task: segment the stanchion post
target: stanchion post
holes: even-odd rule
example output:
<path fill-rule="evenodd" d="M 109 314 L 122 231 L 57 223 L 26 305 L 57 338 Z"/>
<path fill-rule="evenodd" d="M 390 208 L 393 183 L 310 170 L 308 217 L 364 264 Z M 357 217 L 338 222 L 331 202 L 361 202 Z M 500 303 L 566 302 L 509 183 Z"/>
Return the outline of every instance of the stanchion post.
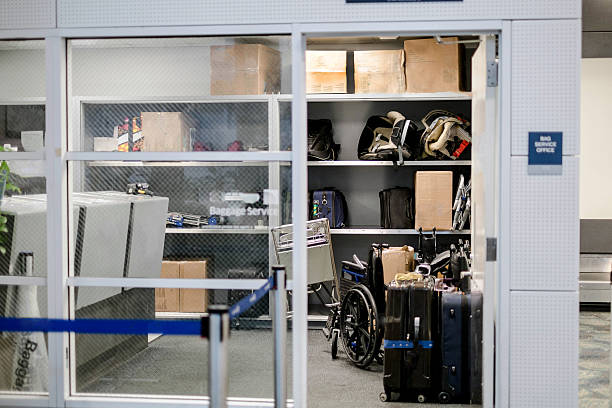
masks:
<path fill-rule="evenodd" d="M 228 353 L 229 331 L 230 322 L 229 317 L 229 308 L 224 305 L 211 305 L 208 307 L 209 319 L 209 388 L 210 408 L 227 408 L 228 379 Z"/>
<path fill-rule="evenodd" d="M 274 388 L 275 408 L 285 408 L 287 399 L 286 386 L 286 348 L 287 326 L 286 279 L 285 266 L 271 266 L 271 274 L 274 278 L 273 295 L 273 324 L 274 346 Z"/>

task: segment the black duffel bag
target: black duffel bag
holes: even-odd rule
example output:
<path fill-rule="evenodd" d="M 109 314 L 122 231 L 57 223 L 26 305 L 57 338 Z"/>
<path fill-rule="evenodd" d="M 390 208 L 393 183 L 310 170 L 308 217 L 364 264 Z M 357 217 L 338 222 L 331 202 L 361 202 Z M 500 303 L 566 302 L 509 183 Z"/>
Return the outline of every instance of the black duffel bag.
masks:
<path fill-rule="evenodd" d="M 414 228 L 414 217 L 413 194 L 412 189 L 398 187 L 383 190 L 379 192 L 381 228 L 408 229 Z"/>

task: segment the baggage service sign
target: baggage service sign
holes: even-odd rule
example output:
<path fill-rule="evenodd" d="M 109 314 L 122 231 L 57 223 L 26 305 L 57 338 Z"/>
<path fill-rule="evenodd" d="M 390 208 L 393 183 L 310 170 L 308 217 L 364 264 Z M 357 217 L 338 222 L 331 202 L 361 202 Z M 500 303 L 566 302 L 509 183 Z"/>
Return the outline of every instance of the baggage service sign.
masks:
<path fill-rule="evenodd" d="M 528 175 L 540 175 L 549 174 L 558 175 L 562 174 L 562 132 L 529 132 L 528 167 Z"/>

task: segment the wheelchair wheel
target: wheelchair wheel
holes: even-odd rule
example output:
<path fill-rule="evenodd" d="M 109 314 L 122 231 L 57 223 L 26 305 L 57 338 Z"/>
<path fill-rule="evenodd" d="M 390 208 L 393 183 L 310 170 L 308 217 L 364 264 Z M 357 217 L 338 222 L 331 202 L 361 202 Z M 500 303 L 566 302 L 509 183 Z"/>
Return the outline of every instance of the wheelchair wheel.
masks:
<path fill-rule="evenodd" d="M 370 291 L 364 285 L 356 285 L 347 292 L 341 305 L 340 316 L 340 336 L 342 345 L 349 359 L 358 367 L 363 368 L 368 367 L 379 351 L 381 343 L 378 317 L 376 305 Z"/>
<path fill-rule="evenodd" d="M 332 334 L 331 341 L 331 356 L 333 360 L 337 359 L 338 339 L 338 331 L 334 330 Z"/>

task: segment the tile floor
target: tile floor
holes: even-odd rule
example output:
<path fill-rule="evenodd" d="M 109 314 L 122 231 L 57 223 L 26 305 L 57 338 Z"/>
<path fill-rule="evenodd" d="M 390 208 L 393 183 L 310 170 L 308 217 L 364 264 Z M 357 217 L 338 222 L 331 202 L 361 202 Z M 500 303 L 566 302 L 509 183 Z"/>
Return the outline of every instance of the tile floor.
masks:
<path fill-rule="evenodd" d="M 580 312 L 580 345 L 579 368 L 579 402 L 580 408 L 600 408 L 608 407 L 610 398 L 609 375 L 610 333 L 610 312 Z"/>

